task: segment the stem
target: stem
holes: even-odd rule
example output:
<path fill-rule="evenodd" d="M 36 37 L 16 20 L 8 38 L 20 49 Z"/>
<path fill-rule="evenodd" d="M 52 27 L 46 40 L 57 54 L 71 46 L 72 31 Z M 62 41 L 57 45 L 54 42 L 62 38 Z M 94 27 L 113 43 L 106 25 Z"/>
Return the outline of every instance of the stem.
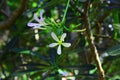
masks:
<path fill-rule="evenodd" d="M 83 14 L 84 25 L 86 29 L 86 33 L 87 39 L 88 40 L 91 51 L 91 53 L 93 53 L 94 60 L 97 67 L 97 69 L 99 73 L 99 79 L 97 80 L 105 80 L 105 76 L 104 71 L 101 64 L 99 57 L 98 52 L 94 43 L 92 36 L 91 27 L 88 15 L 89 8 L 90 2 L 90 0 L 89 0 L 85 3 L 84 8 L 84 16 Z"/>
<path fill-rule="evenodd" d="M 66 8 L 63 16 L 62 23 L 63 25 L 65 23 L 65 19 L 67 12 L 69 6 L 70 0 L 68 0 Z"/>
<path fill-rule="evenodd" d="M 20 16 L 24 11 L 26 8 L 26 6 L 29 0 L 21 0 L 20 6 L 15 10 L 11 16 L 8 16 L 10 17 L 6 20 L 0 22 L 0 30 L 6 30 L 11 28 L 12 26 L 12 24 L 13 26 L 18 18 L 19 16 L 20 18 Z"/>
<path fill-rule="evenodd" d="M 71 0 L 70 3 L 72 7 L 82 15 L 83 13 L 82 9 L 78 6 L 77 6 L 73 0 Z"/>

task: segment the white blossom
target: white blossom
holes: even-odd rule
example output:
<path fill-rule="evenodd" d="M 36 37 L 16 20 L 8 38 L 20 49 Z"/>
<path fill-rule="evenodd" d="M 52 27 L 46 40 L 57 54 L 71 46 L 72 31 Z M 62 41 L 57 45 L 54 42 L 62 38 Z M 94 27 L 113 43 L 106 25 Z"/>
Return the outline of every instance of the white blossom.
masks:
<path fill-rule="evenodd" d="M 46 29 L 41 27 L 41 26 L 45 26 L 46 24 L 43 17 L 43 10 L 41 10 L 40 15 L 40 20 L 38 17 L 36 13 L 34 13 L 34 18 L 33 16 L 34 20 L 38 23 L 30 22 L 28 22 L 27 26 L 32 27 L 34 29 Z"/>
<path fill-rule="evenodd" d="M 68 47 L 72 46 L 71 45 L 71 43 L 65 43 L 64 40 L 66 36 L 66 32 L 65 34 L 64 32 L 59 40 L 58 38 L 54 32 L 51 33 L 52 38 L 57 42 L 49 44 L 49 47 L 54 47 L 58 45 L 57 52 L 60 56 L 61 52 L 61 46 Z"/>

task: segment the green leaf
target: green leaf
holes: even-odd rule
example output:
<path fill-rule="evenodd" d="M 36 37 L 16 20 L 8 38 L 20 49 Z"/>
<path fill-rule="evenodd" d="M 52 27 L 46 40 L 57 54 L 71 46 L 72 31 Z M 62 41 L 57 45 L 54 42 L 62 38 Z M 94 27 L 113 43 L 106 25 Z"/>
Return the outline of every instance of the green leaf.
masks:
<path fill-rule="evenodd" d="M 36 72 L 42 70 L 40 68 L 36 68 L 34 69 L 30 69 L 21 71 L 15 72 L 10 76 L 19 76 L 33 72 Z"/>
<path fill-rule="evenodd" d="M 104 62 L 111 61 L 115 60 L 116 59 L 120 58 L 120 55 L 110 55 L 104 58 Z"/>
<path fill-rule="evenodd" d="M 116 10 L 114 10 L 113 13 L 113 17 L 114 23 L 119 23 L 119 12 Z"/>
<path fill-rule="evenodd" d="M 67 52 L 71 54 L 72 53 L 76 53 L 81 52 L 85 49 L 81 48 L 77 48 L 75 49 Z"/>
<path fill-rule="evenodd" d="M 45 61 L 49 61 L 49 58 L 46 56 L 37 52 L 31 51 L 31 54 L 34 56 L 36 56 L 40 59 Z"/>
<path fill-rule="evenodd" d="M 113 25 L 116 29 L 120 30 L 120 24 L 113 24 Z"/>
<path fill-rule="evenodd" d="M 67 0 L 58 0 L 60 1 L 56 0 L 50 0 L 50 1 L 46 3 L 43 7 L 44 8 L 51 8 L 61 3 L 66 3 Z"/>
<path fill-rule="evenodd" d="M 112 56 L 116 55 L 120 55 L 120 44 L 116 45 L 108 49 L 107 52 L 110 53 L 108 54 Z"/>
<path fill-rule="evenodd" d="M 30 50 L 22 48 L 14 48 L 10 50 L 16 53 L 26 54 L 30 54 L 32 52 Z"/>
<path fill-rule="evenodd" d="M 49 66 L 45 64 L 35 63 L 29 63 L 27 64 L 21 64 L 20 67 L 22 66 L 25 67 L 38 67 L 45 66 Z"/>
<path fill-rule="evenodd" d="M 89 77 L 87 76 L 91 77 L 98 78 L 98 75 L 96 74 L 78 74 L 80 75 L 84 75 L 82 76 Z"/>
<path fill-rule="evenodd" d="M 120 44 L 116 45 L 112 47 L 107 50 L 108 54 L 108 56 L 104 57 L 104 60 L 105 62 L 114 60 L 120 58 Z"/>
<path fill-rule="evenodd" d="M 81 2 L 86 2 L 88 0 L 78 0 Z"/>
<path fill-rule="evenodd" d="M 70 66 L 64 67 L 70 69 L 83 70 L 90 70 L 95 69 L 95 66 L 91 64 L 85 64 L 87 65 L 75 66 Z"/>

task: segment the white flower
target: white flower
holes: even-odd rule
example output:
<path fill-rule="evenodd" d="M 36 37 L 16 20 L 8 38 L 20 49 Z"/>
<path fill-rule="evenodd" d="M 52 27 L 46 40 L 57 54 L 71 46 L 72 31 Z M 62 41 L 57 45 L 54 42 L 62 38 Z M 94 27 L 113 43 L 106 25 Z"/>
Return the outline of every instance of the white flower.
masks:
<path fill-rule="evenodd" d="M 28 24 L 26 24 L 30 27 L 33 27 L 33 29 L 46 29 L 41 27 L 41 26 L 45 26 L 47 24 L 44 22 L 43 13 L 43 9 L 40 13 L 40 19 L 38 18 L 36 13 L 34 13 L 34 20 L 39 23 L 28 22 Z"/>
<path fill-rule="evenodd" d="M 52 38 L 58 43 L 52 43 L 48 46 L 50 47 L 54 47 L 58 45 L 57 53 L 60 55 L 61 53 L 61 45 L 65 47 L 70 47 L 71 45 L 71 43 L 65 43 L 64 40 L 66 36 L 66 32 L 65 34 L 64 32 L 59 40 L 58 38 L 54 32 L 52 32 L 51 34 Z M 64 43 L 63 44 L 63 42 L 64 42 Z"/>

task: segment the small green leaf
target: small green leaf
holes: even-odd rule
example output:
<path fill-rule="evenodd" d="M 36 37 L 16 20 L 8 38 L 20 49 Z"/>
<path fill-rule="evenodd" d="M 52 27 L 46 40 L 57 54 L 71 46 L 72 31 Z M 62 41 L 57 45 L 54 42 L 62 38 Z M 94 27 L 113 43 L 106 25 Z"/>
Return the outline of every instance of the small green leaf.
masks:
<path fill-rule="evenodd" d="M 14 76 L 20 76 L 24 74 L 28 74 L 28 73 L 40 71 L 42 69 L 36 68 L 34 69 L 30 69 L 21 71 L 15 72 L 11 75 Z"/>
<path fill-rule="evenodd" d="M 31 51 L 31 55 L 36 56 L 40 59 L 45 61 L 49 61 L 49 58 L 46 56 L 37 52 Z"/>
<path fill-rule="evenodd" d="M 107 50 L 108 54 L 108 56 L 104 58 L 104 60 L 105 62 L 114 60 L 120 58 L 120 44 L 118 45 L 116 45 L 112 47 Z"/>
<path fill-rule="evenodd" d="M 108 49 L 107 51 L 109 54 L 110 55 L 120 55 L 120 44 L 116 45 Z"/>
<path fill-rule="evenodd" d="M 104 62 L 110 61 L 120 58 L 120 55 L 110 55 L 104 58 Z"/>
<path fill-rule="evenodd" d="M 95 66 L 91 64 L 85 64 L 87 65 L 75 66 L 70 66 L 64 67 L 70 69 L 71 69 L 84 70 L 90 70 L 95 69 Z"/>
<path fill-rule="evenodd" d="M 120 30 L 120 24 L 113 24 L 113 25 L 116 29 Z"/>
<path fill-rule="evenodd" d="M 114 10 L 113 13 L 113 17 L 114 23 L 119 23 L 119 12 L 116 10 Z"/>
<path fill-rule="evenodd" d="M 30 50 L 22 48 L 14 48 L 10 50 L 16 53 L 26 54 L 30 54 L 32 52 Z"/>
<path fill-rule="evenodd" d="M 45 64 L 35 63 L 29 63 L 27 64 L 21 64 L 20 67 L 22 66 L 25 67 L 36 67 L 45 66 L 49 66 Z"/>

